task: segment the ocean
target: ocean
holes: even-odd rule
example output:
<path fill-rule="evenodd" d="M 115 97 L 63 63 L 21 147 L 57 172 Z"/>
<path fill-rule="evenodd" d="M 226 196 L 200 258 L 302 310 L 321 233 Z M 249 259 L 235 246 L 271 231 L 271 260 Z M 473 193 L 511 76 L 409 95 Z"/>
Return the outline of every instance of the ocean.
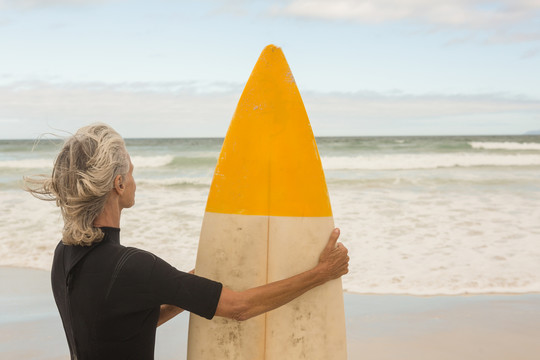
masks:
<path fill-rule="evenodd" d="M 453 137 L 321 137 L 317 141 L 327 181 L 336 225 L 342 229 L 341 241 L 350 249 L 350 273 L 343 278 L 344 290 L 357 293 L 429 295 L 540 292 L 540 136 L 457 136 Z M 135 167 L 134 174 L 137 183 L 136 206 L 123 212 L 121 223 L 123 245 L 148 249 L 183 271 L 194 268 L 199 234 L 207 196 L 223 139 L 127 139 L 126 143 Z M 0 266 L 29 267 L 49 270 L 54 248 L 60 238 L 62 219 L 54 203 L 37 200 L 21 189 L 23 175 L 48 174 L 61 144 L 58 140 L 43 139 L 38 143 L 28 140 L 0 140 Z"/>

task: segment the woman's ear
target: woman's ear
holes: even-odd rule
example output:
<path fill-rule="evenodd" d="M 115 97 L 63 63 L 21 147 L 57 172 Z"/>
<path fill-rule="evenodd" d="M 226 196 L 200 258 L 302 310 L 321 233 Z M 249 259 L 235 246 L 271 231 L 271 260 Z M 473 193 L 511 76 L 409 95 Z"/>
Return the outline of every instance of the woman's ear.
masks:
<path fill-rule="evenodd" d="M 114 188 L 118 194 L 122 194 L 124 190 L 125 187 L 123 183 L 123 180 L 121 175 L 117 175 L 114 180 Z"/>

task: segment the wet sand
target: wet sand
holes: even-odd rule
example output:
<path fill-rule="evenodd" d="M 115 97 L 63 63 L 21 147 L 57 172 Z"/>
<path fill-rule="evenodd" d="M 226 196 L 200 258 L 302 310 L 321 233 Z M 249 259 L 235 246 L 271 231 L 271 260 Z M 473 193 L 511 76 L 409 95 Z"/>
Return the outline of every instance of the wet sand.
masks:
<path fill-rule="evenodd" d="M 540 294 L 453 296 L 438 296 L 424 297 L 401 295 L 363 295 L 346 293 L 345 300 L 349 359 L 412 359 L 416 360 L 429 359 L 537 359 L 540 352 Z M 27 269 L 0 267 L 0 359 L 69 359 L 66 339 L 50 288 L 50 273 L 46 271 Z M 187 339 L 188 313 L 184 313 L 157 329 L 156 359 L 185 359 Z"/>

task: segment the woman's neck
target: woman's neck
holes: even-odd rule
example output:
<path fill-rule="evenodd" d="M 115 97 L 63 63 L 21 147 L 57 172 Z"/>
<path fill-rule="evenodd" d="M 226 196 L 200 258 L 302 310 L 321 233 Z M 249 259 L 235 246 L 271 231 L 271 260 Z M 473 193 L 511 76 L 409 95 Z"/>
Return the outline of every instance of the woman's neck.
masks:
<path fill-rule="evenodd" d="M 103 211 L 97 216 L 93 223 L 94 227 L 111 227 L 120 228 L 121 209 L 118 204 L 118 201 L 114 201 L 114 196 L 110 196 L 105 204 Z"/>

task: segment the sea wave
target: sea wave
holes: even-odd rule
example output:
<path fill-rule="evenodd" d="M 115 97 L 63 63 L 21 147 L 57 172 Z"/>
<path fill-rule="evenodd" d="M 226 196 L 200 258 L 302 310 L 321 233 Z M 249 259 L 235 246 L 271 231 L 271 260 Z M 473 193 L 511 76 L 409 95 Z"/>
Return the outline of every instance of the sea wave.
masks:
<path fill-rule="evenodd" d="M 48 158 L 37 158 L 35 159 L 7 160 L 0 161 L 0 168 L 21 169 L 37 169 L 48 168 L 52 169 L 54 163 L 54 159 Z M 165 155 L 161 156 L 134 156 L 131 158 L 134 165 L 139 168 L 154 168 L 166 166 L 174 161 L 174 156 L 170 155 Z"/>
<path fill-rule="evenodd" d="M 198 165 L 203 167 L 209 164 L 214 165 L 216 162 L 216 158 L 184 157 L 178 157 L 168 154 L 169 155 L 145 156 L 132 156 L 131 159 L 136 168 L 155 168 L 171 166 L 174 167 L 178 167 Z M 43 158 L 27 159 L 29 158 L 17 160 L 16 159 L 4 160 L 0 160 L 0 168 L 17 169 L 52 169 L 54 162 L 54 158 Z"/>
<path fill-rule="evenodd" d="M 168 155 L 150 156 L 132 156 L 132 161 L 136 168 L 158 168 L 160 167 L 175 168 L 179 169 L 189 167 L 208 167 L 206 166 L 214 167 L 217 162 L 217 156 L 204 156 L 188 154 L 181 156 L 166 154 Z"/>
<path fill-rule="evenodd" d="M 53 160 L 49 158 L 45 159 L 35 158 L 37 159 L 32 159 L 10 160 L 4 160 L 0 161 L 0 168 L 17 169 L 43 169 L 48 168 L 52 169 L 53 164 Z"/>
<path fill-rule="evenodd" d="M 449 154 L 389 154 L 342 156 L 321 156 L 322 163 L 325 170 L 403 170 L 449 168 L 454 167 L 477 167 L 540 166 L 540 155 L 534 154 L 517 154 L 457 153 Z M 184 158 L 180 159 L 171 155 L 164 155 L 160 156 L 132 156 L 132 161 L 136 168 L 151 168 L 168 167 L 179 168 L 196 166 L 210 169 L 214 168 L 216 161 L 212 159 Z M 52 159 L 35 158 L 37 159 L 5 160 L 0 160 L 0 169 L 52 169 L 53 163 Z"/>
<path fill-rule="evenodd" d="M 528 143 L 506 142 L 469 142 L 469 145 L 474 149 L 497 150 L 532 150 L 536 151 L 540 150 L 540 143 Z"/>
<path fill-rule="evenodd" d="M 322 157 L 321 159 L 324 169 L 329 170 L 404 170 L 448 168 L 457 167 L 497 167 L 520 166 L 540 166 L 540 155 L 523 154 L 521 155 L 504 155 L 482 154 L 461 153 L 459 154 L 404 154 L 382 155 L 360 155 L 352 157 L 343 156 L 335 157 Z"/>
<path fill-rule="evenodd" d="M 135 167 L 142 168 L 154 168 L 166 166 L 174 161 L 174 156 L 170 155 L 162 155 L 158 156 L 132 156 L 131 159 Z"/>
<path fill-rule="evenodd" d="M 150 179 L 144 178 L 136 180 L 138 185 L 143 185 L 165 187 L 170 187 L 190 185 L 202 185 L 207 186 L 211 185 L 212 177 L 207 178 L 195 177 L 176 177 L 174 178 Z"/>

